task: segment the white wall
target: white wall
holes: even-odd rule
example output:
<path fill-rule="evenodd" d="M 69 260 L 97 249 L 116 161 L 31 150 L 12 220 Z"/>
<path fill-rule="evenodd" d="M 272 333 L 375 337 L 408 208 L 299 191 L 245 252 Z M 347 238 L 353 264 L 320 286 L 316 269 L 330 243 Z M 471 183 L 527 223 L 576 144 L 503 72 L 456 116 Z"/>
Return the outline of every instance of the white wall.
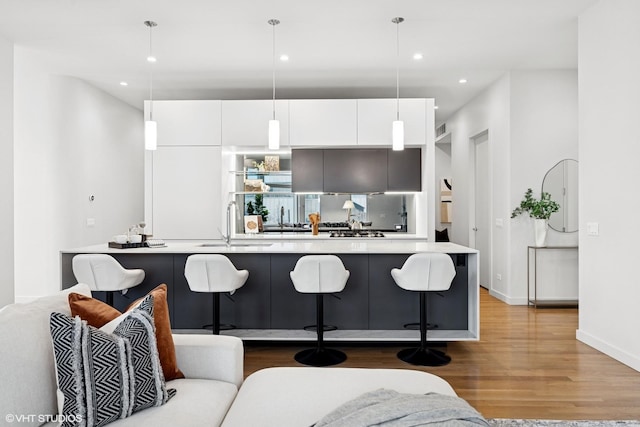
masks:
<path fill-rule="evenodd" d="M 78 79 L 51 75 L 46 72 L 36 53 L 16 46 L 15 53 L 15 264 L 16 301 L 20 301 L 54 292 L 60 287 L 59 254 L 60 249 L 105 242 L 113 235 L 125 231 L 127 227 L 143 219 L 143 113 Z M 95 219 L 95 227 L 87 226 L 87 218 Z M 92 195 L 96 198 L 92 203 L 88 198 Z"/>
<path fill-rule="evenodd" d="M 14 302 L 14 225 L 13 154 L 13 44 L 0 36 L 0 201 L 0 260 L 0 307 Z"/>
<path fill-rule="evenodd" d="M 482 132 L 488 131 L 491 180 L 490 200 L 492 256 L 490 293 L 511 304 L 526 304 L 526 247 L 533 243 L 532 225 L 528 218 L 509 219 L 511 212 L 519 203 L 527 188 L 532 187 L 539 195 L 544 173 L 562 158 L 577 158 L 577 74 L 575 70 L 536 70 L 532 71 L 511 71 L 453 115 L 447 122 L 447 130 L 452 134 L 452 159 L 453 201 L 454 205 L 451 237 L 454 242 L 465 245 L 472 243 L 470 218 L 473 207 L 473 176 L 471 139 Z M 557 233 L 550 230 L 547 244 L 577 244 L 577 235 Z M 503 226 L 496 226 L 496 220 L 502 220 Z M 496 280 L 499 273 L 503 279 Z"/>
<path fill-rule="evenodd" d="M 512 71 L 511 76 L 511 107 L 510 168 L 510 211 L 519 204 L 528 188 L 533 188 L 535 196 L 539 197 L 544 176 L 558 161 L 567 158 L 578 159 L 578 86 L 576 70 L 538 70 L 536 71 Z M 527 303 L 527 281 L 526 246 L 534 243 L 532 220 L 523 215 L 511 220 L 506 216 L 511 225 L 510 236 L 511 269 L 508 295 L 512 302 Z M 578 233 L 561 233 L 549 229 L 547 237 L 547 245 L 563 245 L 572 246 L 578 244 Z"/>
<path fill-rule="evenodd" d="M 502 273 L 502 281 L 490 285 L 491 293 L 503 299 L 508 299 L 508 291 L 505 286 L 509 281 L 509 260 L 510 254 L 507 249 L 508 245 L 508 203 L 505 199 L 509 191 L 509 175 L 510 169 L 509 158 L 510 74 L 506 74 L 452 116 L 447 122 L 447 129 L 451 134 L 452 177 L 453 189 L 452 195 L 453 211 L 450 237 L 453 242 L 469 246 L 471 226 L 470 217 L 473 182 L 472 170 L 470 166 L 471 156 L 471 138 L 488 130 L 491 179 L 491 218 L 503 218 L 505 228 L 492 228 L 493 273 Z"/>
<path fill-rule="evenodd" d="M 580 249 L 579 265 L 580 287 L 580 303 L 578 339 L 600 350 L 614 358 L 640 371 L 640 311 L 638 307 L 640 296 L 637 267 L 637 244 L 640 239 L 637 223 L 640 204 L 637 186 L 640 181 L 638 162 L 640 158 L 640 141 L 638 130 L 640 87 L 640 50 L 637 45 L 640 38 L 640 3 L 636 0 L 601 0 L 579 17 L 580 169 L 579 231 Z M 599 223 L 599 236 L 586 235 L 587 223 Z"/>

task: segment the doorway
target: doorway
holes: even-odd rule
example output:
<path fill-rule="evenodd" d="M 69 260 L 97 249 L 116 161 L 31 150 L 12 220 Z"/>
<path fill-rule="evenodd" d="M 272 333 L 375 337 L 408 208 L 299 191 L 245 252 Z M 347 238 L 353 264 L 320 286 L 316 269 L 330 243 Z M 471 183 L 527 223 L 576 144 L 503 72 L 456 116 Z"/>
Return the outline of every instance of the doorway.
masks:
<path fill-rule="evenodd" d="M 470 233 L 470 241 L 471 247 L 478 250 L 480 254 L 479 258 L 480 262 L 479 274 L 480 286 L 491 290 L 491 270 L 492 262 L 491 239 L 491 183 L 489 147 L 489 131 L 483 131 L 470 139 L 470 159 L 471 171 L 470 176 L 473 181 L 470 187 L 472 194 L 470 221 L 471 228 Z"/>

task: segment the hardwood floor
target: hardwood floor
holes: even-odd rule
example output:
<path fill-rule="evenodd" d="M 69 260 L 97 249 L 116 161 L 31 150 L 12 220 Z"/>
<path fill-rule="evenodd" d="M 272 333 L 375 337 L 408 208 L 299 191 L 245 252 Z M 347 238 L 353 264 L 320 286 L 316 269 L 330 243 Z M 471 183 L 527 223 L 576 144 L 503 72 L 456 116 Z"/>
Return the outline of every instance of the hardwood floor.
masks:
<path fill-rule="evenodd" d="M 396 352 L 403 347 L 387 346 L 372 347 L 354 346 L 332 346 L 346 351 L 348 358 L 340 367 L 400 368 L 424 370 L 446 379 L 458 394 L 488 418 L 596 419 L 640 419 L 640 373 L 576 340 L 575 334 L 578 324 L 578 310 L 569 308 L 531 308 L 524 306 L 510 306 L 490 296 L 486 290 L 481 289 L 481 340 L 477 342 L 457 342 L 448 344 L 447 352 L 453 359 L 448 366 L 427 368 L 408 365 L 396 358 Z M 292 357 L 302 346 L 265 346 L 245 345 L 245 376 L 257 370 L 273 366 L 300 366 Z"/>

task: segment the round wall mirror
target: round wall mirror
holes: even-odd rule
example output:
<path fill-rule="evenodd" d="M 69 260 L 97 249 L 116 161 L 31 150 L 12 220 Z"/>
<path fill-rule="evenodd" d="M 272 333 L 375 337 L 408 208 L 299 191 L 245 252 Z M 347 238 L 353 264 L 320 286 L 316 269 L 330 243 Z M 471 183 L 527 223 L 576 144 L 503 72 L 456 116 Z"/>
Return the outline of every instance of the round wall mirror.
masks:
<path fill-rule="evenodd" d="M 549 227 L 560 232 L 574 232 L 578 231 L 578 161 L 573 159 L 564 159 L 559 162 L 548 171 L 543 180 L 542 187 L 542 191 L 550 194 L 552 199 L 560 204 L 560 208 L 558 212 L 553 213 L 548 221 Z"/>

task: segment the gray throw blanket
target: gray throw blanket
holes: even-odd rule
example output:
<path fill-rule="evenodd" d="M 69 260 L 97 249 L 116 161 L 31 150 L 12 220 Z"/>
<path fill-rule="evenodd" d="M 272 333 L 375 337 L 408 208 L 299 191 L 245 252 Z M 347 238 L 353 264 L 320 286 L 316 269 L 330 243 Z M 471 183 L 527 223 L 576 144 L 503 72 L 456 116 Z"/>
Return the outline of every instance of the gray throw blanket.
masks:
<path fill-rule="evenodd" d="M 486 420 L 464 400 L 458 397 L 432 393 L 423 395 L 415 394 L 402 394 L 392 390 L 380 389 L 375 391 L 366 393 L 342 405 L 316 423 L 313 427 L 369 427 L 373 426 L 396 427 L 440 426 L 455 427 L 489 426 Z"/>

